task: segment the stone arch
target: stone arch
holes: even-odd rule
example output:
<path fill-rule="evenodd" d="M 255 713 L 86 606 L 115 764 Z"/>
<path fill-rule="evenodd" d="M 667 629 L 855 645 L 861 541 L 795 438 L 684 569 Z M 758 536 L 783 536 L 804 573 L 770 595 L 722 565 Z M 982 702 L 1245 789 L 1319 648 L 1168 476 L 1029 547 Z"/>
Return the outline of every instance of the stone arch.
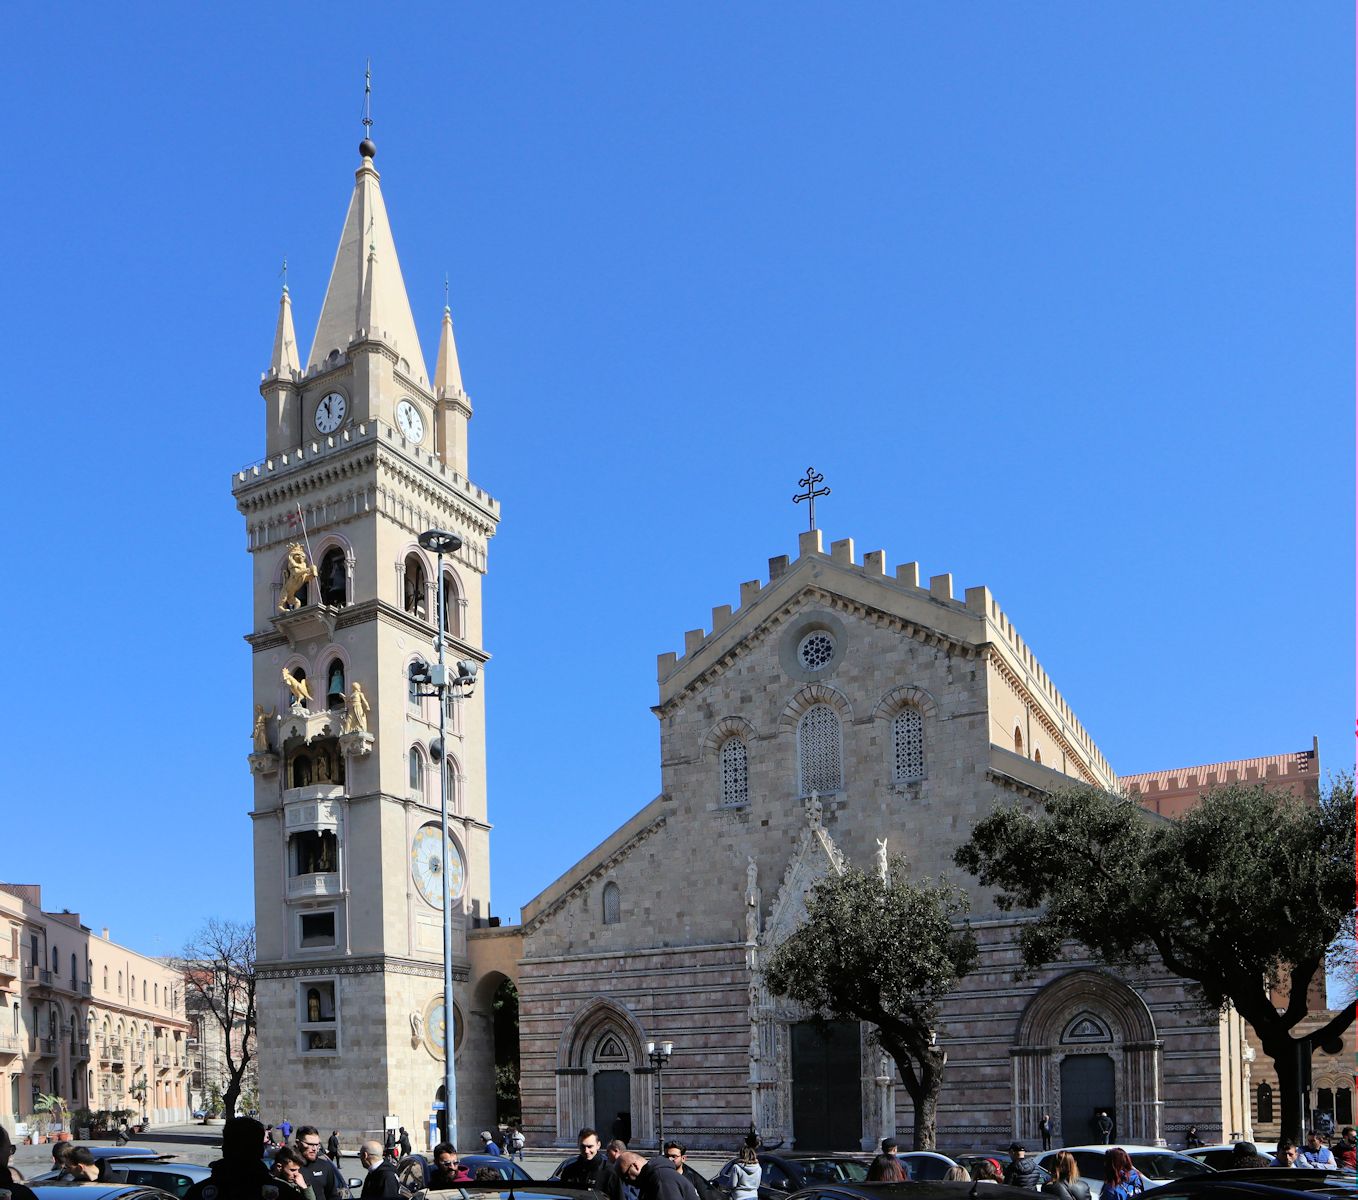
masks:
<path fill-rule="evenodd" d="M 892 719 L 903 707 L 912 706 L 918 708 L 924 716 L 935 719 L 939 716 L 938 707 L 933 697 L 927 690 L 909 685 L 900 685 L 886 692 L 879 700 L 873 711 L 873 717 L 879 719 Z"/>
<path fill-rule="evenodd" d="M 723 744 L 732 737 L 738 737 L 747 743 L 756 738 L 758 734 L 754 725 L 743 717 L 729 716 L 722 719 L 712 726 L 704 737 L 700 753 L 703 761 L 712 761 Z"/>
<path fill-rule="evenodd" d="M 851 723 L 853 719 L 852 706 L 845 695 L 837 689 L 822 683 L 812 683 L 801 688 L 788 702 L 779 717 L 779 725 L 786 729 L 795 729 L 802 715 L 811 708 L 820 704 L 826 704 L 833 708 L 839 716 L 842 723 Z"/>
<path fill-rule="evenodd" d="M 354 572 L 356 557 L 352 544 L 339 532 L 329 532 L 317 540 L 314 546 L 313 564 L 320 575 L 316 585 L 319 599 L 332 581 L 327 579 L 325 570 L 326 560 L 332 551 L 338 551 L 342 557 L 344 598 L 341 605 L 350 605 L 354 603 Z"/>
<path fill-rule="evenodd" d="M 1062 1129 L 1062 1081 L 1067 1061 L 1090 1055 L 1106 1055 L 1113 1064 L 1113 1105 L 1117 1140 L 1155 1145 L 1161 1137 L 1161 1047 L 1153 1016 L 1142 995 L 1108 972 L 1079 968 L 1056 977 L 1033 996 L 1018 1021 L 1013 1044 L 1013 1137 L 1024 1141 L 1038 1137 L 1037 1123 L 1045 1110 L 1057 1118 L 1057 1140 L 1077 1145 L 1088 1137 L 1088 1129 Z"/>
<path fill-rule="evenodd" d="M 629 1105 L 630 1141 L 653 1139 L 654 1076 L 646 1067 L 644 1031 L 634 1014 L 624 1005 L 605 997 L 597 997 L 581 1006 L 564 1027 L 559 1044 L 557 1070 L 557 1134 L 568 1142 L 580 1127 L 595 1126 L 605 1142 L 612 1134 L 612 1114 L 596 1111 L 602 1091 L 598 1076 L 606 1072 L 613 1087 L 624 1086 Z"/>

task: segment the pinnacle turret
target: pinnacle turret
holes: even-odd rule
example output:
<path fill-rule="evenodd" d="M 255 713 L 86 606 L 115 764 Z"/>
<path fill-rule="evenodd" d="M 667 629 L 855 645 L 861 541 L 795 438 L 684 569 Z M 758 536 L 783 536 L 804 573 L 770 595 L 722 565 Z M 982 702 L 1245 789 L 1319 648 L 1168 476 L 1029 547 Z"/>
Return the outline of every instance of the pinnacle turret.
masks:
<path fill-rule="evenodd" d="M 440 398 L 449 398 L 460 395 L 463 391 L 463 386 L 450 309 L 445 305 L 433 386 L 436 396 Z"/>
<path fill-rule="evenodd" d="M 300 371 L 301 367 L 297 346 L 288 288 L 285 284 L 282 291 L 274 341 L 267 377 L 293 379 Z"/>

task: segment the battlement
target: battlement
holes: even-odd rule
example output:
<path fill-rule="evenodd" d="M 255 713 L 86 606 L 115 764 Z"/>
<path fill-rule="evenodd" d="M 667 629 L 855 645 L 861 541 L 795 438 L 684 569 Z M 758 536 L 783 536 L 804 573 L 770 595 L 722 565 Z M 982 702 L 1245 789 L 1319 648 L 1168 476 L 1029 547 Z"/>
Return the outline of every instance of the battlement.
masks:
<path fill-rule="evenodd" d="M 833 542 L 827 556 L 821 530 L 800 533 L 798 557 L 780 556 L 768 559 L 768 581 L 752 580 L 739 584 L 739 606 L 722 605 L 712 608 L 710 628 L 685 631 L 683 653 L 668 652 L 657 655 L 657 680 L 662 683 L 754 605 L 801 561 L 817 557 L 904 594 L 937 606 L 950 613 L 973 617 L 986 624 L 969 640 L 978 645 L 989 642 L 1000 648 L 1008 665 L 1028 689 L 1044 700 L 1064 735 L 1077 745 L 1091 767 L 1099 768 L 1109 779 L 1117 779 L 1114 771 L 1036 657 L 985 585 L 966 588 L 962 599 L 956 597 L 951 573 L 929 576 L 927 586 L 921 583 L 921 568 L 917 560 L 899 564 L 889 573 L 885 550 L 866 551 L 859 562 L 852 537 Z"/>
<path fill-rule="evenodd" d="M 409 442 L 398 429 L 377 419 L 347 425 L 335 434 L 311 439 L 293 449 L 249 465 L 232 474 L 233 495 L 268 479 L 280 476 L 358 445 L 385 442 L 398 446 L 453 490 L 463 494 L 498 517 L 500 503 L 463 475 L 451 469 L 436 456 Z"/>
<path fill-rule="evenodd" d="M 1128 793 L 1144 801 L 1197 793 L 1214 787 L 1237 783 L 1263 783 L 1285 785 L 1303 794 L 1319 786 L 1318 742 L 1313 740 L 1312 748 L 1289 753 L 1127 775 L 1120 780 Z"/>

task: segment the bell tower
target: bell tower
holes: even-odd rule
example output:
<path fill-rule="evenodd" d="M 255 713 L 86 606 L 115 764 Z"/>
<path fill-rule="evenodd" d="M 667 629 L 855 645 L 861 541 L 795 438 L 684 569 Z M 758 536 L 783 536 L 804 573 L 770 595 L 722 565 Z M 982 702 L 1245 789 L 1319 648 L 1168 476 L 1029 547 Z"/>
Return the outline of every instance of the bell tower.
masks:
<path fill-rule="evenodd" d="M 445 746 L 438 745 L 439 704 L 409 683 L 412 664 L 435 661 L 437 565 L 417 540 L 430 527 L 455 532 L 463 546 L 443 559 L 447 658 L 484 664 L 481 597 L 489 544 L 499 521 L 499 504 L 468 478 L 467 428 L 472 406 L 463 388 L 450 313 L 445 306 L 435 376 L 427 372 L 374 162 L 376 147 L 366 138 L 310 353 L 300 358 L 288 288 L 283 289 L 270 364 L 262 379 L 265 458 L 232 478 L 253 561 L 252 667 L 254 703 L 252 773 L 261 1109 L 353 1136 L 393 1115 L 422 1146 L 431 1116 L 441 1110 L 445 1042 L 453 1039 L 463 1140 L 494 1110 L 493 1047 L 489 1023 L 469 1013 L 466 930 L 489 913 L 489 831 L 485 783 L 484 684 L 466 698 L 447 700 Z M 444 1031 L 442 888 L 445 871 L 452 889 L 455 1031 Z M 440 756 L 445 754 L 450 782 L 450 828 L 440 832 Z"/>

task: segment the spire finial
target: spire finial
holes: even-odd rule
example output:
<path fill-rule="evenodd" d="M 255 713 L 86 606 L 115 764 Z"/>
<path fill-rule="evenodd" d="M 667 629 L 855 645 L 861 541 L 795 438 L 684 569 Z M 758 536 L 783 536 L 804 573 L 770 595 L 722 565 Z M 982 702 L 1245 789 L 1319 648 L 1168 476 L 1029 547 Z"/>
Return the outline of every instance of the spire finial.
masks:
<path fill-rule="evenodd" d="M 365 158 L 370 160 L 375 157 L 376 148 L 370 136 L 373 123 L 371 115 L 371 60 L 368 58 L 365 70 L 365 80 L 364 101 L 362 123 L 364 127 L 364 137 L 359 146 L 360 154 Z"/>
<path fill-rule="evenodd" d="M 450 313 L 449 292 L 449 280 L 448 273 L 445 272 L 444 286 L 445 300 L 445 313 Z"/>
<path fill-rule="evenodd" d="M 282 260 L 282 265 L 280 273 L 283 282 L 282 285 L 284 293 L 288 291 L 287 274 L 288 276 L 288 261 L 285 255 Z"/>

